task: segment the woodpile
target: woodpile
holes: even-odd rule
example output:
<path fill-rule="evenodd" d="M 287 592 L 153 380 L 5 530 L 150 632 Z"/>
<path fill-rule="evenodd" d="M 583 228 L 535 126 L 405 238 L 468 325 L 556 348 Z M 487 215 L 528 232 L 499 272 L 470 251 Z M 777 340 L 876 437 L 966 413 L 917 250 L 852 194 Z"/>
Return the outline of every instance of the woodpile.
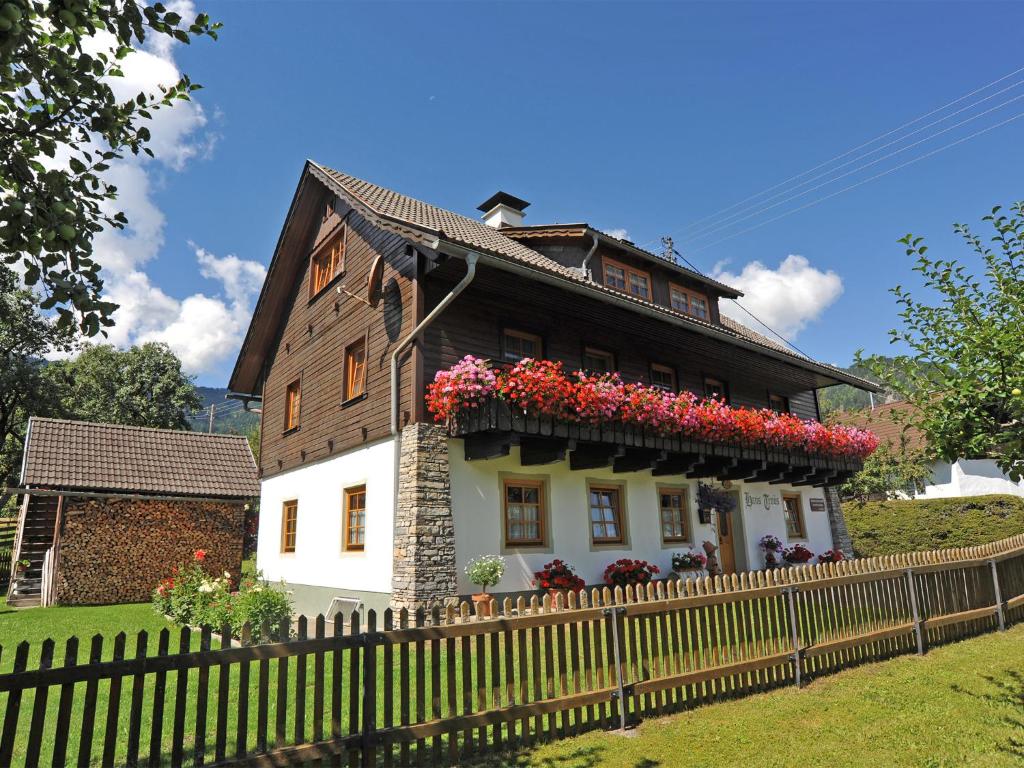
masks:
<path fill-rule="evenodd" d="M 238 501 L 156 500 L 66 498 L 64 527 L 61 541 L 57 576 L 57 602 L 61 604 L 105 604 L 148 601 L 159 580 L 171 574 L 174 566 L 190 561 L 198 548 L 206 551 L 205 565 L 210 573 L 217 575 L 227 571 L 237 578 L 241 566 L 244 525 L 244 504 Z"/>

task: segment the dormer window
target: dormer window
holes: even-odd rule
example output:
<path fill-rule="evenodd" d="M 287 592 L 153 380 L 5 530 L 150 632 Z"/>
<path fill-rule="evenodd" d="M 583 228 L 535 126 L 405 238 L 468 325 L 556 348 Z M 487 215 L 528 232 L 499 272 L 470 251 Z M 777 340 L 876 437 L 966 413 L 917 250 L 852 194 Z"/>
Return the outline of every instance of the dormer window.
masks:
<path fill-rule="evenodd" d="M 628 266 L 608 258 L 603 258 L 603 264 L 604 286 L 635 296 L 644 300 L 651 300 L 651 279 L 648 273 Z"/>
<path fill-rule="evenodd" d="M 675 310 L 703 320 L 709 319 L 708 300 L 706 296 L 673 283 L 670 287 L 670 306 Z"/>

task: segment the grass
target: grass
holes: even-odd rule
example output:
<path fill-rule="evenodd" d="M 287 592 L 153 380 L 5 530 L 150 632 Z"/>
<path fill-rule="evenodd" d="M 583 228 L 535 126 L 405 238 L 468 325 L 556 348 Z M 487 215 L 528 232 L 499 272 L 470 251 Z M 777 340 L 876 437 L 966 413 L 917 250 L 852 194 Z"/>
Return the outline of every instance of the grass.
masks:
<path fill-rule="evenodd" d="M 1008 631 L 937 648 L 924 657 L 902 657 L 821 678 L 800 691 L 788 689 L 704 707 L 680 715 L 646 721 L 627 736 L 597 732 L 548 744 L 524 754 L 502 756 L 483 765 L 547 768 L 652 768 L 694 764 L 778 766 L 828 764 L 874 768 L 879 765 L 936 768 L 948 766 L 1019 766 L 1024 758 L 1024 628 L 1023 624 Z"/>
<path fill-rule="evenodd" d="M 1024 499 L 1006 495 L 984 496 L 943 499 L 887 501 L 862 503 L 844 502 L 843 509 L 857 556 L 867 557 L 905 552 L 967 546 L 991 542 L 1024 532 Z"/>

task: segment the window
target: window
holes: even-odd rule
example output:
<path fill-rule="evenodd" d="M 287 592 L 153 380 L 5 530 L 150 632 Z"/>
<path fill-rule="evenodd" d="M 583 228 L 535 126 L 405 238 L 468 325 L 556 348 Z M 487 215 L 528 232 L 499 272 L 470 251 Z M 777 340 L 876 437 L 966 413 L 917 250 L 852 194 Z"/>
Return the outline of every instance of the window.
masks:
<path fill-rule="evenodd" d="M 650 378 L 652 386 L 670 392 L 676 392 L 677 388 L 675 371 L 672 367 L 656 363 L 652 363 L 650 367 Z"/>
<path fill-rule="evenodd" d="M 622 518 L 622 487 L 618 486 L 590 485 L 589 490 L 589 502 L 592 542 L 596 544 L 623 543 Z"/>
<path fill-rule="evenodd" d="M 293 553 L 296 551 L 297 517 L 298 504 L 297 499 L 283 502 L 282 513 L 281 544 L 281 553 Z"/>
<path fill-rule="evenodd" d="M 778 414 L 786 414 L 790 413 L 790 406 L 788 398 L 780 395 L 769 394 L 769 409 Z"/>
<path fill-rule="evenodd" d="M 670 284 L 670 305 L 675 310 L 705 320 L 709 318 L 707 297 L 702 294 L 687 289 L 675 284 Z"/>
<path fill-rule="evenodd" d="M 503 360 L 510 362 L 518 362 L 524 358 L 539 358 L 543 355 L 541 337 L 535 334 L 506 328 L 503 333 L 502 350 Z"/>
<path fill-rule="evenodd" d="M 799 494 L 782 494 L 787 534 L 788 538 L 793 539 L 801 539 L 806 538 L 802 509 L 801 498 Z"/>
<path fill-rule="evenodd" d="M 690 540 L 688 518 L 687 488 L 660 487 L 658 488 L 662 537 L 663 543 L 676 542 L 686 542 Z"/>
<path fill-rule="evenodd" d="M 344 261 L 346 234 L 346 229 L 344 226 L 340 233 L 318 249 L 312 258 L 310 292 L 311 297 L 321 292 L 344 268 Z"/>
<path fill-rule="evenodd" d="M 721 400 L 728 405 L 729 399 L 727 386 L 724 381 L 710 377 L 705 377 L 704 382 L 705 397 L 714 397 Z"/>
<path fill-rule="evenodd" d="M 535 546 L 544 544 L 546 520 L 545 507 L 545 491 L 544 482 L 540 480 L 506 479 L 504 483 L 504 522 L 506 546 Z"/>
<path fill-rule="evenodd" d="M 348 345 L 345 349 L 344 362 L 344 372 L 343 401 L 350 401 L 365 394 L 366 376 L 366 338 L 364 337 Z"/>
<path fill-rule="evenodd" d="M 614 371 L 615 367 L 614 355 L 611 352 L 591 347 L 584 348 L 583 365 L 584 370 L 595 373 L 604 373 Z"/>
<path fill-rule="evenodd" d="M 344 513 L 345 517 L 343 547 L 347 551 L 360 551 L 364 550 L 365 536 L 366 490 L 365 485 L 344 489 Z"/>
<path fill-rule="evenodd" d="M 650 300 L 651 296 L 650 283 L 650 275 L 644 271 L 638 270 L 607 258 L 603 259 L 604 278 L 604 284 L 608 287 L 624 292 L 645 300 Z"/>
<path fill-rule="evenodd" d="M 296 429 L 299 425 L 301 401 L 301 380 L 295 380 L 286 388 L 285 411 L 285 431 Z"/>

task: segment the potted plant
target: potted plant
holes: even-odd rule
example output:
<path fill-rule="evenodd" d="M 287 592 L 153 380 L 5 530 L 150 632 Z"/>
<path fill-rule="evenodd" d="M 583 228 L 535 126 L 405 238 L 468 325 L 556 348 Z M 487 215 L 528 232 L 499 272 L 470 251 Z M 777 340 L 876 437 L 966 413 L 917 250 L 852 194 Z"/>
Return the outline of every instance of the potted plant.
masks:
<path fill-rule="evenodd" d="M 770 534 L 765 534 L 759 541 L 759 545 L 764 554 L 766 569 L 773 569 L 779 566 L 783 549 L 783 545 L 781 541 L 777 536 Z"/>
<path fill-rule="evenodd" d="M 802 544 L 797 544 L 789 548 L 784 549 L 782 555 L 784 561 L 791 565 L 798 565 L 807 563 L 814 558 L 814 553 Z"/>
<path fill-rule="evenodd" d="M 554 600 L 560 593 L 565 598 L 569 592 L 578 592 L 584 590 L 585 586 L 584 580 L 576 574 L 574 566 L 560 559 L 556 559 L 544 565 L 541 570 L 534 573 L 534 586 L 548 592 Z"/>
<path fill-rule="evenodd" d="M 692 549 L 685 552 L 672 553 L 672 570 L 677 574 L 694 574 L 703 570 L 707 563 L 707 558 L 705 554 Z"/>
<path fill-rule="evenodd" d="M 643 560 L 636 560 L 625 558 L 616 561 L 608 565 L 604 574 L 604 581 L 611 586 L 620 586 L 641 585 L 649 583 L 660 571 L 658 567 Z"/>
<path fill-rule="evenodd" d="M 14 562 L 14 571 L 16 576 L 20 576 L 24 574 L 27 570 L 30 565 L 30 560 L 22 558 Z"/>
<path fill-rule="evenodd" d="M 817 560 L 820 564 L 841 562 L 845 559 L 845 558 L 841 550 L 836 550 L 830 549 L 817 556 Z"/>
<path fill-rule="evenodd" d="M 496 585 L 501 579 L 505 571 L 505 562 L 503 557 L 496 555 L 485 555 L 469 561 L 465 568 L 465 572 L 471 583 L 480 586 L 482 591 L 472 595 L 475 611 L 478 616 L 485 617 L 491 616 L 490 605 L 493 599 L 487 592 L 487 587 Z"/>

